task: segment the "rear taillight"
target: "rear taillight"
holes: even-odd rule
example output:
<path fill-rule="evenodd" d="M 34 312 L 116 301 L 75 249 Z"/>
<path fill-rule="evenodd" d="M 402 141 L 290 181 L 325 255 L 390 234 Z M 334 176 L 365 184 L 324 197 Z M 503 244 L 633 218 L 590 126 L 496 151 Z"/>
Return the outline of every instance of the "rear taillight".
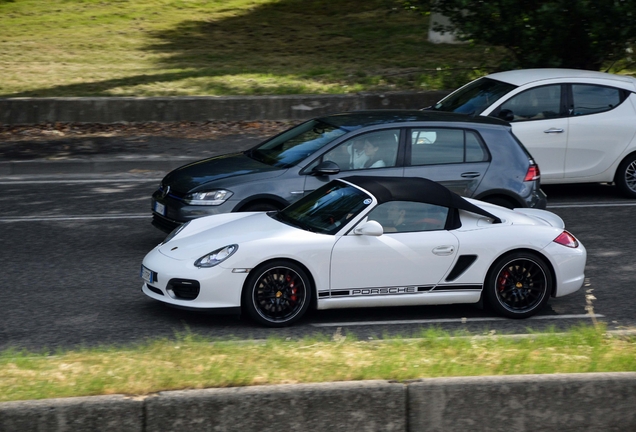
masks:
<path fill-rule="evenodd" d="M 580 245 L 578 241 L 572 234 L 567 231 L 564 231 L 553 241 L 561 245 L 572 248 L 576 248 Z"/>
<path fill-rule="evenodd" d="M 525 176 L 524 181 L 534 181 L 539 179 L 540 177 L 540 171 L 538 165 L 535 164 L 534 161 L 530 160 L 530 165 Z"/>

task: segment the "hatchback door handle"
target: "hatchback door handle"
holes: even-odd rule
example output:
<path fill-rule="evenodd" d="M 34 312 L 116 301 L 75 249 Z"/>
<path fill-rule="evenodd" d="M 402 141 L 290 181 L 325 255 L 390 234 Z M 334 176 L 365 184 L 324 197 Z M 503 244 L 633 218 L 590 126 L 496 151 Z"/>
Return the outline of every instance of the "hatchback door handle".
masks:
<path fill-rule="evenodd" d="M 556 133 L 563 133 L 564 131 L 564 129 L 560 128 L 551 128 L 549 129 L 544 131 L 544 133 L 549 133 L 547 134 Z"/>
<path fill-rule="evenodd" d="M 445 246 L 440 246 L 436 247 L 433 249 L 433 253 L 437 255 L 444 256 L 450 255 L 454 253 L 454 246 L 450 245 L 443 245 Z"/>
<path fill-rule="evenodd" d="M 482 174 L 479 172 L 466 172 L 461 174 L 461 177 L 466 178 L 475 178 L 480 176 Z"/>

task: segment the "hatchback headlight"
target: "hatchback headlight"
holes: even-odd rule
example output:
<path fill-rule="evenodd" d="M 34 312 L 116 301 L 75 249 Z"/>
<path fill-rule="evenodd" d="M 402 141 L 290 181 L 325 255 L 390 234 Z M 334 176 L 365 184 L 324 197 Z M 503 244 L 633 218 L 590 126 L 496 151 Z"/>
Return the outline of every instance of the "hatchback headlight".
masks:
<path fill-rule="evenodd" d="M 188 194 L 184 197 L 184 202 L 191 205 L 212 205 L 214 206 L 222 204 L 234 194 L 230 191 L 226 190 L 214 190 L 212 191 L 200 192 L 196 192 Z"/>
<path fill-rule="evenodd" d="M 228 258 L 235 253 L 238 249 L 238 245 L 234 244 L 216 250 L 202 257 L 195 261 L 194 266 L 201 268 L 207 268 L 215 266 Z"/>

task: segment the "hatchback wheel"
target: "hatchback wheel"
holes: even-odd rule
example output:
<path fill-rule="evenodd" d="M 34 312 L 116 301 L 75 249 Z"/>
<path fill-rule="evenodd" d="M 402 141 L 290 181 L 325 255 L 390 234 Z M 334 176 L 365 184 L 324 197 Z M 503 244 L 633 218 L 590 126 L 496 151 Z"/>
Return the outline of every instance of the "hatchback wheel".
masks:
<path fill-rule="evenodd" d="M 272 327 L 281 327 L 289 325 L 301 318 L 308 308 L 311 301 L 312 293 L 311 282 L 305 271 L 295 263 L 280 260 L 272 262 L 251 271 L 243 291 L 243 304 L 249 315 L 256 321 L 264 325 Z"/>
<path fill-rule="evenodd" d="M 636 198 L 636 154 L 632 154 L 622 161 L 617 170 L 615 177 L 615 183 L 622 193 L 631 198 Z"/>
<path fill-rule="evenodd" d="M 501 315 L 513 318 L 525 318 L 533 315 L 543 307 L 549 299 L 553 284 L 552 276 L 545 261 L 537 255 L 529 252 L 517 252 L 500 258 L 491 268 L 484 289 L 485 298 L 493 309 Z"/>

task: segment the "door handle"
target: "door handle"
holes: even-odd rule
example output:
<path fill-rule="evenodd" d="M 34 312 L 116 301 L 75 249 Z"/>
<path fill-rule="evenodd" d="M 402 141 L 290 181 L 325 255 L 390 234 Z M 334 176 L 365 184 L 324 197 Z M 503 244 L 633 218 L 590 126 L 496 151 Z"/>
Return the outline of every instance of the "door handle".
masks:
<path fill-rule="evenodd" d="M 454 253 L 454 246 L 450 245 L 445 245 L 443 246 L 439 246 L 434 248 L 432 252 L 437 255 L 441 256 L 445 256 L 450 255 Z"/>
<path fill-rule="evenodd" d="M 475 178 L 480 176 L 482 174 L 478 172 L 464 172 L 466 173 L 462 173 L 461 176 L 463 178 Z"/>
<path fill-rule="evenodd" d="M 556 133 L 563 133 L 564 131 L 564 129 L 560 128 L 551 128 L 549 129 L 544 131 L 544 133 L 549 133 L 547 134 Z"/>

